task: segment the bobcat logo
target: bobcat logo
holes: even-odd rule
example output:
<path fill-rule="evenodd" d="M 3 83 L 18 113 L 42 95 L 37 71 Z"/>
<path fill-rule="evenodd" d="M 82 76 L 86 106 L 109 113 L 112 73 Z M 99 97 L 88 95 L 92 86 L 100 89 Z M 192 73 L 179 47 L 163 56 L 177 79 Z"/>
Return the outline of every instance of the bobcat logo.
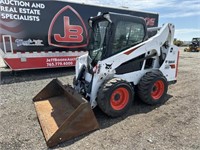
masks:
<path fill-rule="evenodd" d="M 105 70 L 106 69 L 112 69 L 112 64 L 106 64 Z"/>

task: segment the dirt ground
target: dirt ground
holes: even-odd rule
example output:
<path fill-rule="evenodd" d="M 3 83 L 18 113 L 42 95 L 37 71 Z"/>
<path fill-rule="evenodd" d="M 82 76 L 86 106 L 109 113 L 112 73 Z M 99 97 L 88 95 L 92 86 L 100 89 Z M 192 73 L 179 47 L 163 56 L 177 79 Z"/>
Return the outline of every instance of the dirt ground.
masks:
<path fill-rule="evenodd" d="M 103 114 L 99 109 L 95 109 L 94 111 L 100 125 L 100 129 L 89 134 L 81 136 L 66 142 L 54 148 L 62 150 L 67 149 L 71 150 L 84 149 L 95 149 L 122 150 L 122 149 L 151 150 L 155 149 L 158 150 L 200 150 L 200 53 L 184 52 L 182 48 L 180 55 L 179 71 L 177 84 L 169 86 L 168 95 L 164 104 L 157 106 L 149 106 L 137 100 L 134 103 L 128 114 L 120 118 L 112 119 Z M 30 149 L 32 150 L 47 149 L 47 147 L 36 116 L 32 99 L 42 88 L 54 78 L 57 77 L 65 83 L 71 83 L 74 72 L 74 68 L 57 69 L 36 71 L 26 71 L 16 73 L 2 79 L 0 87 L 0 150 L 21 150 Z"/>

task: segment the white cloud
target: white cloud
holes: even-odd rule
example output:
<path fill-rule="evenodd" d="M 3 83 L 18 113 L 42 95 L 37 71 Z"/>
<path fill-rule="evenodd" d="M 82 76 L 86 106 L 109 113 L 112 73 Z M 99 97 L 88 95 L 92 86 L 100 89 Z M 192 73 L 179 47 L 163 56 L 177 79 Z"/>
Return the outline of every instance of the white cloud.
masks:
<path fill-rule="evenodd" d="M 123 0 L 123 5 L 128 6 L 131 8 L 142 9 L 142 10 L 149 9 L 161 8 L 173 6 L 174 0 L 167 0 L 169 1 L 163 0 L 152 0 L 154 1 L 150 0 L 135 0 L 131 2 L 128 0 Z M 117 3 L 117 0 L 113 0 L 116 1 Z"/>
<path fill-rule="evenodd" d="M 200 29 L 186 28 L 184 29 L 176 29 L 176 33 L 178 34 L 182 34 L 195 33 L 199 33 L 200 35 Z"/>
<path fill-rule="evenodd" d="M 149 0 L 132 0 L 134 1 L 126 0 L 121 1 L 117 0 L 111 0 L 113 1 L 107 0 L 65 0 L 68 1 L 83 3 L 90 4 L 94 4 L 98 5 L 99 4 L 107 6 L 117 7 L 121 7 L 123 6 L 127 7 L 131 9 L 139 9 L 143 10 L 147 9 L 160 8 L 169 6 L 173 6 L 175 0 L 167 0 L 169 1 L 163 0 L 153 0 L 155 1 Z M 64 0 L 63 0 L 61 1 L 66 1 Z"/>
<path fill-rule="evenodd" d="M 118 0 L 111 0 L 113 1 L 107 0 L 66 0 L 69 1 L 82 3 L 91 4 L 102 5 L 116 7 L 120 7 L 124 6 L 130 8 L 128 9 L 148 10 L 153 11 L 156 9 L 166 9 L 167 11 L 167 13 L 166 14 L 162 14 L 159 16 L 166 18 L 167 18 L 186 17 L 198 15 L 200 15 L 200 1 L 198 0 L 181 0 L 183 1 L 175 0 L 132 0 L 133 1 L 127 0 L 120 1 Z"/>
<path fill-rule="evenodd" d="M 196 16 L 200 15 L 200 1 L 198 0 L 183 0 L 185 1 L 176 2 L 178 3 L 173 5 L 176 7 L 170 7 L 169 12 L 171 13 L 164 14 L 160 16 L 166 18 L 170 18 L 185 17 Z M 198 18 L 196 19 L 200 19 L 200 17 Z"/>
<path fill-rule="evenodd" d="M 200 16 L 200 10 L 199 12 L 193 11 L 195 12 L 186 12 L 179 11 L 175 12 L 162 15 L 161 16 L 161 17 L 166 18 L 181 18 L 185 17 L 198 16 L 199 15 Z M 200 17 L 198 18 L 196 19 L 199 20 L 200 20 Z"/>
<path fill-rule="evenodd" d="M 180 39 L 186 41 L 192 41 L 190 40 L 194 37 L 200 37 L 200 29 L 190 28 L 184 28 L 180 29 L 176 29 L 175 32 L 175 38 Z"/>

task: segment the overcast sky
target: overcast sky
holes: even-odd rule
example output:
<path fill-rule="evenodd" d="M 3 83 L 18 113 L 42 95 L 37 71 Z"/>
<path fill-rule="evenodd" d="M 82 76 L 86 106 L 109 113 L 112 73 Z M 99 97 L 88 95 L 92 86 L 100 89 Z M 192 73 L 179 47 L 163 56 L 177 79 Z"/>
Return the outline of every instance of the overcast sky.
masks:
<path fill-rule="evenodd" d="M 163 23 L 167 23 L 169 22 L 175 24 L 176 27 L 175 38 L 182 40 L 190 41 L 193 37 L 200 37 L 200 0 L 120 0 L 72 0 L 68 0 L 66 1 L 79 2 L 83 2 L 87 4 L 91 4 L 102 5 L 119 7 L 124 6 L 129 8 L 129 9 L 149 11 L 155 12 L 159 13 L 159 25 L 162 25 Z"/>

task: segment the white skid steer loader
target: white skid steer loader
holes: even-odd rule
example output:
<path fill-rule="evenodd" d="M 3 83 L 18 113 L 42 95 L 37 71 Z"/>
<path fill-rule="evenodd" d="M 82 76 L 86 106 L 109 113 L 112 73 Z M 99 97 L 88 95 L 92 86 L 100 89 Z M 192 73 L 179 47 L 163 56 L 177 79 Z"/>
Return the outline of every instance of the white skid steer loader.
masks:
<path fill-rule="evenodd" d="M 147 29 L 145 19 L 128 15 L 113 13 L 106 13 L 89 19 L 90 31 L 90 40 L 88 48 L 88 54 L 79 57 L 76 62 L 76 75 L 73 82 L 73 88 L 61 84 L 59 80 L 55 79 L 50 83 L 33 99 L 38 117 L 48 145 L 50 147 L 69 139 L 93 130 L 98 129 L 98 124 L 92 110 L 97 105 L 106 115 L 113 117 L 117 117 L 122 115 L 128 111 L 134 99 L 134 92 L 138 94 L 141 100 L 148 104 L 154 105 L 163 102 L 168 90 L 168 85 L 176 82 L 178 64 L 179 52 L 177 47 L 173 45 L 174 31 L 174 25 L 170 24 L 166 24 L 159 28 L 155 28 Z M 148 37 L 148 32 L 156 32 L 156 36 Z"/>

